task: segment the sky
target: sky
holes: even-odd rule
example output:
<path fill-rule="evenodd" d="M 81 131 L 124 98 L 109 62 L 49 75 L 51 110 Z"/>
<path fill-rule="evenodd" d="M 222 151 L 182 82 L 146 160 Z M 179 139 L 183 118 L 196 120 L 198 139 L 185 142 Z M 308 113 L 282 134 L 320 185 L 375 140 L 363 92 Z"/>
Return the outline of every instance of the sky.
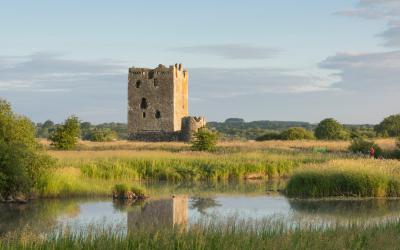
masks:
<path fill-rule="evenodd" d="M 230 117 L 240 117 L 247 121 L 258 120 L 276 120 L 317 122 L 328 117 L 333 117 L 344 123 L 378 123 L 386 116 L 400 112 L 400 0 L 342 0 L 328 1 L 268 0 L 136 1 L 74 0 L 64 1 L 52 0 L 30 1 L 26 0 L 0 1 L 0 97 L 9 101 L 16 112 L 27 116 L 37 123 L 50 119 L 59 123 L 73 113 L 83 120 L 95 123 L 108 122 L 127 122 L 127 80 L 128 68 L 133 66 L 154 68 L 159 64 L 170 65 L 181 63 L 189 72 L 189 111 L 191 115 L 203 115 L 210 121 L 222 121 Z"/>

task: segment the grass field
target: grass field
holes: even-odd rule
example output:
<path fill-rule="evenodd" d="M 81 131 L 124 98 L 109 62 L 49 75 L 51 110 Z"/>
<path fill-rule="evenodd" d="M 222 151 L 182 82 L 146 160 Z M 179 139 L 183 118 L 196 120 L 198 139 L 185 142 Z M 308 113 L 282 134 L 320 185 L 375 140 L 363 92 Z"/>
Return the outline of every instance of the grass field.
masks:
<path fill-rule="evenodd" d="M 346 150 L 350 142 L 342 141 L 279 141 L 257 142 L 221 142 L 218 146 L 218 151 L 211 153 L 190 151 L 189 144 L 179 143 L 148 143 L 119 141 L 107 143 L 80 142 L 78 149 L 74 151 L 60 151 L 48 149 L 48 153 L 58 160 L 56 164 L 41 180 L 37 186 L 37 191 L 41 197 L 61 197 L 84 196 L 109 195 L 113 186 L 117 184 L 126 184 L 146 180 L 177 182 L 190 181 L 224 181 L 233 180 L 290 178 L 287 192 L 290 196 L 311 197 L 342 196 L 400 196 L 400 161 L 366 159 L 365 157 L 350 154 Z M 395 147 L 395 140 L 379 140 L 379 145 L 387 150 Z M 46 141 L 41 141 L 45 146 L 50 147 Z"/>

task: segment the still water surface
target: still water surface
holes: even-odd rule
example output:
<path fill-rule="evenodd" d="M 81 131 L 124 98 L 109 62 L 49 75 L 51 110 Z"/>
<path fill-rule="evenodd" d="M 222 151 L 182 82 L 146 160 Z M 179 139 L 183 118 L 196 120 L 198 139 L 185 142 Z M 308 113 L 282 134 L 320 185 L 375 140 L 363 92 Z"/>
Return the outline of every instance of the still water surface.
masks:
<path fill-rule="evenodd" d="M 75 231 L 84 231 L 89 227 L 112 227 L 124 231 L 135 228 L 158 227 L 166 227 L 177 225 L 188 227 L 204 220 L 223 221 L 233 218 L 250 220 L 254 221 L 271 218 L 282 220 L 288 223 L 322 226 L 353 223 L 380 223 L 400 218 L 400 200 L 371 199 L 361 200 L 301 200 L 289 199 L 277 193 L 270 194 L 267 190 L 276 189 L 281 184 L 262 182 L 244 183 L 206 184 L 182 184 L 176 185 L 164 183 L 145 184 L 152 197 L 144 202 L 130 204 L 117 202 L 113 202 L 111 198 L 93 199 L 69 199 L 37 200 L 28 204 L 20 205 L 0 204 L 0 235 L 15 231 L 28 230 L 32 232 L 47 233 L 57 229 L 66 227 Z"/>

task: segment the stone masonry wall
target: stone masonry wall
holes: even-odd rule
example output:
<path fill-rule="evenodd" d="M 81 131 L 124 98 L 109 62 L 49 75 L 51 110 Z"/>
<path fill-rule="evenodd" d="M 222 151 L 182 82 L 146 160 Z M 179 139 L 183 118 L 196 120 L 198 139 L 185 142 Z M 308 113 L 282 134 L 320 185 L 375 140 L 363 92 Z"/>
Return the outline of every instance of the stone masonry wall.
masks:
<path fill-rule="evenodd" d="M 160 135 L 173 134 L 181 129 L 181 119 L 188 115 L 188 90 L 187 86 L 188 80 L 188 74 L 181 65 L 176 65 L 168 67 L 161 65 L 154 69 L 138 68 L 130 68 L 128 78 L 128 132 L 131 139 L 140 138 L 146 134 L 153 135 L 160 132 Z"/>

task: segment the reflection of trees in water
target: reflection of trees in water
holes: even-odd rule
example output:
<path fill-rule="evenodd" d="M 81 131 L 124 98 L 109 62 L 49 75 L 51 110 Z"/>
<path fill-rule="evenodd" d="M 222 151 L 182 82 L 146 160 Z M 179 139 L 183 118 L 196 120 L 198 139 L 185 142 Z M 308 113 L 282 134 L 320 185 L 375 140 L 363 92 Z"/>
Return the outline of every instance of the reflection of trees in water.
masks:
<path fill-rule="evenodd" d="M 400 216 L 400 200 L 382 199 L 371 199 L 349 200 L 294 200 L 290 199 L 289 202 L 291 207 L 294 211 L 302 214 L 315 215 L 327 215 L 335 217 L 348 218 L 366 218 L 386 216 Z"/>
<path fill-rule="evenodd" d="M 197 182 L 179 182 L 175 183 L 167 182 L 150 182 L 142 183 L 142 185 L 145 185 L 146 189 L 151 197 L 163 195 L 176 194 L 185 194 L 192 193 L 206 195 L 217 193 L 240 194 L 265 194 L 266 190 L 270 191 L 274 191 L 281 190 L 284 186 L 286 182 L 279 180 L 272 180 L 268 181 L 262 180 L 251 180 L 245 181 L 219 181 Z"/>
<path fill-rule="evenodd" d="M 216 201 L 215 198 L 211 197 L 206 197 L 196 196 L 191 198 L 191 204 L 190 208 L 192 209 L 196 209 L 199 213 L 204 214 L 206 214 L 206 210 L 209 208 L 220 206 L 222 205 Z"/>
<path fill-rule="evenodd" d="M 139 209 L 145 205 L 146 204 L 146 200 L 122 200 L 114 199 L 113 202 L 113 208 L 117 211 L 124 212 L 128 212 L 133 211 Z"/>
<path fill-rule="evenodd" d="M 25 229 L 33 233 L 40 233 L 49 232 L 57 223 L 57 218 L 61 215 L 65 215 L 69 217 L 76 217 L 79 213 L 79 207 L 77 202 L 71 201 L 47 200 L 43 201 L 34 201 L 27 204 L 0 204 L 0 235 L 3 235 L 8 232 L 19 232 Z"/>

